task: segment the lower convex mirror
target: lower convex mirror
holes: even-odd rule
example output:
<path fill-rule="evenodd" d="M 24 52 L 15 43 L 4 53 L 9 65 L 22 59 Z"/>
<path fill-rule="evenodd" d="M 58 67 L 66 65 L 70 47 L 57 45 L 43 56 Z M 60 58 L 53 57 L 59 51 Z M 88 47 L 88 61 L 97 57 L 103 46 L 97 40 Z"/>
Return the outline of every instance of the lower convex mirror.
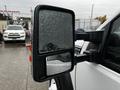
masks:
<path fill-rule="evenodd" d="M 46 57 L 47 71 L 47 76 L 52 75 L 53 75 L 67 71 L 71 69 L 71 64 L 72 66 L 71 62 L 72 62 L 70 53 L 62 53 L 64 54 L 60 54 L 49 56 Z"/>
<path fill-rule="evenodd" d="M 36 7 L 34 13 L 34 20 L 32 38 L 33 36 L 32 45 L 32 67 L 33 77 L 35 81 L 39 81 L 39 82 L 47 80 L 52 78 L 56 76 L 64 73 L 69 72 L 73 69 L 74 65 L 73 63 L 74 53 L 74 20 L 75 22 L 74 12 L 70 10 L 56 7 L 44 5 L 40 5 Z"/>

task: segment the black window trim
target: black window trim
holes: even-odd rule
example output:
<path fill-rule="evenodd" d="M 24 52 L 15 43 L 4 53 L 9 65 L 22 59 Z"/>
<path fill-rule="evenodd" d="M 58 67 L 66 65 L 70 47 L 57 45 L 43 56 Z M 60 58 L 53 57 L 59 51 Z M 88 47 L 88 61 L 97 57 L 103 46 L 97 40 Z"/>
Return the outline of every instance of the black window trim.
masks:
<path fill-rule="evenodd" d="M 113 19 L 110 23 L 107 34 L 106 35 L 104 39 L 103 37 L 104 42 L 101 43 L 103 43 L 103 47 L 100 53 L 102 56 L 102 57 L 104 57 L 104 53 L 105 49 L 107 46 L 107 44 L 110 34 L 111 33 L 114 21 L 116 21 L 119 17 L 120 19 L 120 13 L 114 18 Z M 111 61 L 105 60 L 104 59 L 104 58 L 102 58 L 102 59 L 99 63 L 104 66 L 118 73 L 120 73 L 120 65 L 117 64 Z"/>

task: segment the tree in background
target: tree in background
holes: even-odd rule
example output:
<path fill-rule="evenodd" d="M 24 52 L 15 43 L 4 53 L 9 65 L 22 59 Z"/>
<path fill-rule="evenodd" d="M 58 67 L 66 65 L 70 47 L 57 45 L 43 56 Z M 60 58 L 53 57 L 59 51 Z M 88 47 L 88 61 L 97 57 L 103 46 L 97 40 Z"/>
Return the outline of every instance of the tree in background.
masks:
<path fill-rule="evenodd" d="M 101 16 L 94 18 L 99 21 L 100 21 L 101 25 L 102 24 L 107 20 L 107 15 L 103 15 L 105 16 Z"/>

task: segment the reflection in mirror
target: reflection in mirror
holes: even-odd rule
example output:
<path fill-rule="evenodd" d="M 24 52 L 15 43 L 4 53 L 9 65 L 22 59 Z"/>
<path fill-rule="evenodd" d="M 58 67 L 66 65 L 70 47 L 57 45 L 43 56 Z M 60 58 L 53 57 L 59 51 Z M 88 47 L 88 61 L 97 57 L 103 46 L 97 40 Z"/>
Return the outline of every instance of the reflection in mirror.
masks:
<path fill-rule="evenodd" d="M 72 15 L 69 13 L 62 12 L 58 11 L 46 10 L 41 10 L 39 13 L 39 53 L 44 53 L 56 51 L 61 50 L 67 49 L 71 49 L 73 46 L 73 30 L 72 19 Z"/>
<path fill-rule="evenodd" d="M 46 57 L 47 71 L 47 76 L 52 75 L 59 74 L 57 73 L 62 73 L 63 72 L 71 69 L 71 57 L 70 53 L 62 53 L 64 54 L 59 54 Z"/>

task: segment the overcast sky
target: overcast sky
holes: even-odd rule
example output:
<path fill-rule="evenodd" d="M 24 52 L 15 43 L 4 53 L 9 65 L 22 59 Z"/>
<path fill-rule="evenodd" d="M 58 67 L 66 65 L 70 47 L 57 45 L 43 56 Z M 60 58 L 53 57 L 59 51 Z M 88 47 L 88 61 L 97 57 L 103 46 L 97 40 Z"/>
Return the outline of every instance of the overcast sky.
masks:
<path fill-rule="evenodd" d="M 93 17 L 99 16 L 101 15 L 105 15 L 105 14 L 109 17 L 115 13 L 116 12 L 120 10 L 120 0 L 0 0 L 0 9 L 4 9 L 4 5 L 6 5 L 8 10 L 17 10 L 23 13 L 29 14 L 30 13 L 30 9 L 35 7 L 36 5 L 41 4 L 46 4 L 62 7 L 66 8 L 71 9 L 75 12 L 76 16 L 76 18 L 90 18 L 91 13 L 91 9 L 93 2 L 94 4 Z"/>

